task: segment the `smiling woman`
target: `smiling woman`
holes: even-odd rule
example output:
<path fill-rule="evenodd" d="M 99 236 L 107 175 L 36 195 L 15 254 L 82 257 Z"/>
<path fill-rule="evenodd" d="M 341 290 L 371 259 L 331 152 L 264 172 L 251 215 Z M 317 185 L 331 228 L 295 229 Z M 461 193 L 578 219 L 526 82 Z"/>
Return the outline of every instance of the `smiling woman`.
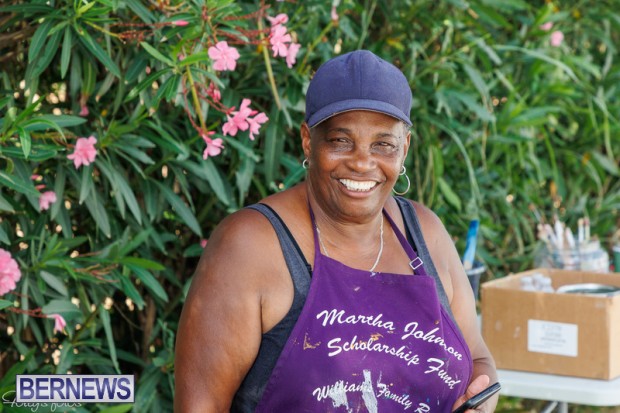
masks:
<path fill-rule="evenodd" d="M 412 97 L 407 80 L 397 68 L 367 51 L 357 51 L 335 58 L 319 68 L 307 90 L 306 119 L 300 130 L 307 172 L 306 181 L 227 217 L 217 228 L 206 247 L 181 316 L 176 353 L 176 406 L 177 411 L 226 412 L 314 412 L 377 411 L 398 412 L 412 407 L 425 412 L 449 412 L 496 379 L 494 363 L 478 331 L 474 299 L 455 247 L 439 219 L 424 206 L 392 195 L 410 145 L 410 114 Z M 480 407 L 478 411 L 492 412 L 496 397 Z M 327 323 L 327 314 L 333 314 L 331 323 Z"/>

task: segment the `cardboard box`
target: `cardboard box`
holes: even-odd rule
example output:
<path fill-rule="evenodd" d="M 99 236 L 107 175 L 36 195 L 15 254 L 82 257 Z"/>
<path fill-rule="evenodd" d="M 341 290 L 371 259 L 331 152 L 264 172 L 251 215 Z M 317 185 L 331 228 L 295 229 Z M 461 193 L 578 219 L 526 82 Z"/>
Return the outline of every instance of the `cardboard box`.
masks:
<path fill-rule="evenodd" d="M 601 296 L 578 294 L 547 293 L 521 290 L 521 278 L 536 273 L 541 273 L 551 278 L 554 289 L 566 284 L 591 283 L 620 286 L 620 274 L 608 274 L 550 269 L 535 269 L 484 283 L 481 287 L 482 330 L 484 339 L 495 359 L 498 368 L 561 375 L 601 379 L 612 379 L 620 375 L 620 293 L 613 296 Z"/>

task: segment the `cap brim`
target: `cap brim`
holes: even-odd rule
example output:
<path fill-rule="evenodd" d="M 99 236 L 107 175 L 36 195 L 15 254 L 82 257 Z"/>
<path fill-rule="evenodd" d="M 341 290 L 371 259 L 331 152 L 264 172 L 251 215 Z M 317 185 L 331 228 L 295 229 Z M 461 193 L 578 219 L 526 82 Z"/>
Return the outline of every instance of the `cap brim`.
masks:
<path fill-rule="evenodd" d="M 350 99 L 333 103 L 325 106 L 316 112 L 306 120 L 309 127 L 313 127 L 326 120 L 338 114 L 356 110 L 366 110 L 385 114 L 402 121 L 409 126 L 412 126 L 409 116 L 393 105 L 380 101 L 364 99 Z"/>

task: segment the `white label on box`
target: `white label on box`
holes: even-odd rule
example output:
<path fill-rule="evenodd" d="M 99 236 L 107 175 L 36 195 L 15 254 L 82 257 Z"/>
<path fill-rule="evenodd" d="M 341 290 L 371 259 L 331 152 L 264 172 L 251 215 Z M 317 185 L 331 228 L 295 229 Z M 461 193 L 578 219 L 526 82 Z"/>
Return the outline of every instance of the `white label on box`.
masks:
<path fill-rule="evenodd" d="M 528 351 L 575 357 L 578 355 L 578 326 L 575 324 L 562 323 L 530 319 L 528 322 Z"/>

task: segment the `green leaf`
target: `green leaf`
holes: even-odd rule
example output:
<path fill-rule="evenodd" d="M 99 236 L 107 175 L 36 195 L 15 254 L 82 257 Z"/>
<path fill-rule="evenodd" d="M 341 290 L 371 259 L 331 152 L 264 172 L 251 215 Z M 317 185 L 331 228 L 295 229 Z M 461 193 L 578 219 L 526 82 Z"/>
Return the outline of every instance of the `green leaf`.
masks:
<path fill-rule="evenodd" d="M 134 193 L 124 176 L 107 162 L 101 161 L 97 158 L 96 164 L 106 176 L 110 182 L 122 196 L 138 223 L 142 224 L 142 212 Z"/>
<path fill-rule="evenodd" d="M 146 23 L 152 23 L 157 20 L 148 8 L 144 5 L 142 1 L 136 0 L 126 0 L 124 1 L 127 5 L 135 14 L 139 16 L 142 21 Z"/>
<path fill-rule="evenodd" d="M 528 49 L 522 47 L 509 45 L 495 45 L 494 48 L 501 51 L 514 51 L 519 52 L 534 58 L 544 61 L 553 65 L 561 69 L 576 83 L 581 84 L 581 83 L 574 73 L 571 68 L 564 63 L 558 60 L 553 58 L 542 52 L 537 51 Z"/>
<path fill-rule="evenodd" d="M 21 127 L 17 128 L 20 141 L 24 156 L 27 159 L 30 154 L 31 150 L 31 137 L 29 133 Z"/>
<path fill-rule="evenodd" d="M 152 46 L 146 42 L 140 42 L 140 45 L 152 56 L 158 60 L 170 66 L 175 66 L 175 63 L 169 58 L 165 56 L 160 52 Z"/>
<path fill-rule="evenodd" d="M 104 203 L 101 200 L 99 196 L 97 191 L 92 191 L 90 196 L 85 199 L 85 204 L 91 215 L 95 221 L 99 229 L 109 238 L 111 237 L 111 229 L 109 220 Z"/>
<path fill-rule="evenodd" d="M 620 176 L 620 168 L 614 162 L 614 161 L 607 156 L 603 154 L 598 151 L 592 151 L 593 158 L 599 163 L 601 167 L 609 173 L 615 176 Z"/>
<path fill-rule="evenodd" d="M 51 219 L 56 219 L 57 216 L 61 208 L 65 208 L 63 200 L 66 180 L 66 175 L 64 167 L 59 163 L 56 175 L 56 179 L 54 185 L 54 191 L 59 201 L 52 204 L 50 214 Z"/>
<path fill-rule="evenodd" d="M 1 210 L 13 213 L 15 211 L 12 205 L 0 194 L 0 210 Z"/>
<path fill-rule="evenodd" d="M 127 102 L 134 98 L 138 96 L 138 94 L 147 88 L 151 86 L 154 81 L 160 77 L 171 72 L 173 70 L 170 68 L 165 68 L 161 70 L 151 74 L 144 79 L 136 86 L 129 92 L 123 102 Z"/>
<path fill-rule="evenodd" d="M 28 52 L 28 61 L 31 65 L 35 59 L 39 54 L 45 44 L 46 40 L 54 22 L 53 20 L 48 18 L 38 27 L 34 34 L 32 38 Z"/>
<path fill-rule="evenodd" d="M 487 102 L 490 106 L 489 89 L 482 76 L 482 75 L 479 71 L 469 64 L 464 64 L 463 67 L 468 76 L 480 94 L 483 100 Z"/>
<path fill-rule="evenodd" d="M 512 29 L 510 22 L 502 13 L 498 12 L 490 7 L 485 6 L 481 4 L 475 4 L 471 3 L 471 9 L 478 15 L 478 19 L 491 25 L 496 27 L 498 26 L 508 30 Z"/>
<path fill-rule="evenodd" d="M 55 9 L 49 6 L 44 4 L 40 4 L 20 3 L 21 4 L 0 7 L 0 12 L 16 12 L 24 15 L 34 13 L 48 14 L 52 13 Z"/>
<path fill-rule="evenodd" d="M 133 265 L 126 265 L 128 269 L 134 272 L 136 276 L 145 286 L 148 289 L 154 294 L 165 302 L 168 302 L 169 299 L 167 294 L 161 285 L 153 275 L 148 271 L 143 268 Z"/>
<path fill-rule="evenodd" d="M 146 242 L 146 241 L 151 235 L 153 231 L 152 227 L 140 231 L 130 242 L 129 242 L 123 246 L 119 253 L 121 255 L 127 255 Z"/>
<path fill-rule="evenodd" d="M 120 262 L 118 263 L 130 265 L 134 267 L 139 267 L 144 269 L 160 271 L 164 270 L 166 267 L 159 263 L 154 261 L 143 258 L 135 257 L 124 257 L 118 261 Z"/>
<path fill-rule="evenodd" d="M 43 115 L 30 119 L 33 121 L 39 120 L 48 121 L 53 123 L 59 127 L 64 128 L 76 126 L 83 124 L 87 121 L 85 118 L 77 116 L 69 115 Z M 30 130 L 42 130 L 40 129 L 27 129 Z"/>
<path fill-rule="evenodd" d="M 37 77 L 48 67 L 55 55 L 56 55 L 62 34 L 60 31 L 58 31 L 51 35 L 42 52 L 35 60 L 32 64 L 32 76 Z"/>
<path fill-rule="evenodd" d="M 218 169 L 215 164 L 211 159 L 208 159 L 203 162 L 203 169 L 205 172 L 205 176 L 210 186 L 218 198 L 227 206 L 232 205 L 228 195 L 224 181 Z"/>
<path fill-rule="evenodd" d="M 178 87 L 181 80 L 181 76 L 174 75 L 166 79 L 159 89 L 154 97 L 155 104 L 159 104 L 160 99 L 165 99 L 171 102 L 175 97 L 178 91 Z"/>
<path fill-rule="evenodd" d="M 38 273 L 41 277 L 48 285 L 61 294 L 66 297 L 68 297 L 68 291 L 64 283 L 61 279 L 54 275 L 46 271 L 42 270 Z"/>
<path fill-rule="evenodd" d="M 170 188 L 158 182 L 155 182 L 164 196 L 171 206 L 176 212 L 183 222 L 185 222 L 192 231 L 201 237 L 202 237 L 202 232 L 199 224 L 194 214 L 193 213 L 182 200 L 179 196 L 174 193 Z"/>
<path fill-rule="evenodd" d="M 116 147 L 129 155 L 133 158 L 143 163 L 151 165 L 156 162 L 143 151 L 132 146 L 122 145 L 117 145 Z"/>
<path fill-rule="evenodd" d="M 210 61 L 210 58 L 207 51 L 203 51 L 191 55 L 184 58 L 179 64 L 181 66 L 185 66 L 190 65 L 196 63 L 204 63 Z"/>
<path fill-rule="evenodd" d="M 547 106 L 542 107 L 536 107 L 528 108 L 518 114 L 510 120 L 510 127 L 514 129 L 523 126 L 532 126 L 537 125 L 544 124 L 548 122 L 548 115 L 552 113 L 561 113 L 562 111 L 561 107 Z"/>
<path fill-rule="evenodd" d="M 242 205 L 245 197 L 250 186 L 252 178 L 254 174 L 255 163 L 253 159 L 247 157 L 242 159 L 240 168 L 235 172 L 236 182 L 239 193 L 239 204 Z M 302 175 L 305 171 L 300 166 Z"/>
<path fill-rule="evenodd" d="M 55 149 L 59 147 L 55 145 L 38 145 L 33 147 L 29 156 L 29 161 L 36 162 L 41 162 L 55 157 L 59 153 Z M 9 157 L 17 159 L 25 159 L 23 152 L 21 148 L 15 148 L 7 147 L 5 148 L 0 148 L 0 153 Z"/>
<path fill-rule="evenodd" d="M 279 129 L 279 125 L 278 121 L 280 112 L 275 105 L 269 117 L 270 121 L 267 127 L 265 142 L 264 157 L 265 178 L 268 184 L 274 181 L 279 167 L 283 149 L 283 143 L 282 134 Z"/>
<path fill-rule="evenodd" d="M 101 304 L 99 307 L 99 313 L 105 333 L 110 354 L 111 360 L 117 373 L 117 374 L 121 374 L 116 353 L 116 348 L 114 338 L 112 331 L 111 322 L 109 314 L 107 310 Z"/>
<path fill-rule="evenodd" d="M 105 78 L 103 82 L 101 82 L 101 84 L 96 94 L 96 100 L 100 100 L 102 96 L 104 96 L 109 90 L 113 84 L 116 79 L 113 74 L 109 73 L 108 73 Z"/>
<path fill-rule="evenodd" d="M 9 104 L 12 101 L 13 97 L 11 96 L 3 96 L 5 97 L 0 97 L 0 108 L 2 108 Z M 4 121 L 4 119 L 0 119 L 0 121 Z M 1 123 L 0 125 L 1 127 Z"/>
<path fill-rule="evenodd" d="M 90 35 L 84 28 L 80 28 L 78 32 L 81 42 L 88 50 L 91 53 L 111 72 L 117 77 L 121 77 L 120 69 L 117 65 L 112 59 Z"/>
<path fill-rule="evenodd" d="M 120 288 L 122 292 L 134 302 L 138 309 L 142 310 L 145 304 L 143 299 L 129 277 L 124 275 L 119 277 L 121 284 Z"/>
<path fill-rule="evenodd" d="M 62 49 L 61 54 L 61 78 L 64 79 L 66 75 L 69 65 L 71 56 L 73 40 L 72 42 L 72 32 L 71 27 L 67 26 L 65 30 Z"/>
<path fill-rule="evenodd" d="M 0 299 L 0 310 L 10 307 L 14 305 L 13 302 L 8 300 Z"/>
<path fill-rule="evenodd" d="M 440 190 L 446 199 L 446 201 L 454 207 L 459 211 L 461 211 L 462 207 L 461 201 L 457 194 L 453 191 L 450 185 L 445 181 L 443 177 L 439 177 L 438 182 Z"/>
<path fill-rule="evenodd" d="M 234 147 L 236 150 L 240 151 L 243 156 L 250 158 L 256 162 L 260 162 L 260 157 L 256 154 L 252 148 L 246 146 L 237 139 L 231 138 L 227 136 L 223 136 L 219 135 L 224 139 L 226 145 Z"/>
<path fill-rule="evenodd" d="M 504 12 L 513 12 L 516 10 L 528 10 L 532 7 L 528 3 L 523 0 L 481 0 L 481 2 L 491 7 L 495 8 Z"/>
<path fill-rule="evenodd" d="M 6 245 L 11 245 L 10 239 L 9 239 L 8 235 L 5 230 L 1 225 L 0 227 L 0 242 L 4 243 Z"/>
<path fill-rule="evenodd" d="M 94 185 L 92 175 L 92 170 L 93 170 L 91 166 L 82 167 L 82 174 L 80 182 L 79 199 L 79 204 L 82 204 L 89 196 L 94 190 Z"/>
<path fill-rule="evenodd" d="M 37 197 L 37 198 L 41 195 L 36 189 L 31 181 L 25 181 L 19 177 L 15 175 L 7 175 L 4 171 L 0 171 L 0 184 L 5 186 L 16 191 L 25 195 Z"/>
<path fill-rule="evenodd" d="M 46 305 L 41 308 L 42 312 L 47 315 L 55 314 L 59 314 L 63 316 L 67 315 L 68 316 L 81 315 L 81 312 L 79 308 L 69 300 L 64 300 L 56 299 L 51 301 Z"/>

